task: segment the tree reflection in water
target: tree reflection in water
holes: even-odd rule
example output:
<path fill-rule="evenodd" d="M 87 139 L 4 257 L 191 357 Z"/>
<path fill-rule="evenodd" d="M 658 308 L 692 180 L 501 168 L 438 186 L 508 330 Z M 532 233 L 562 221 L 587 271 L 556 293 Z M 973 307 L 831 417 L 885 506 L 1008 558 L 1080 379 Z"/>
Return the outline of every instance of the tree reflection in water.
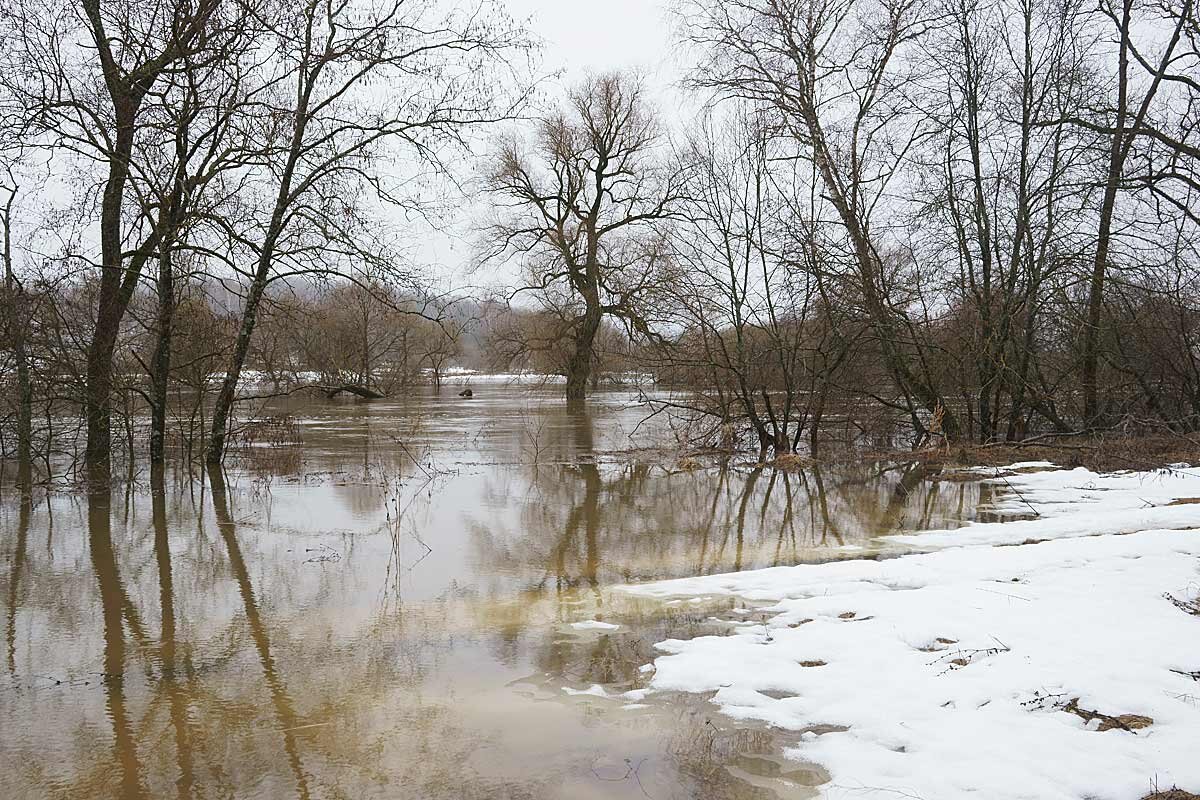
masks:
<path fill-rule="evenodd" d="M 104 688 L 107 714 L 111 722 L 114 757 L 120 776 L 120 797 L 133 798 L 146 796 L 133 728 L 126 700 L 126 657 L 125 620 L 129 619 L 131 630 L 141 626 L 135 622 L 136 614 L 123 586 L 112 539 L 111 518 L 111 497 L 107 490 L 90 493 L 88 499 L 88 539 L 92 568 L 99 592 L 103 629 L 103 669 L 101 680 Z"/>

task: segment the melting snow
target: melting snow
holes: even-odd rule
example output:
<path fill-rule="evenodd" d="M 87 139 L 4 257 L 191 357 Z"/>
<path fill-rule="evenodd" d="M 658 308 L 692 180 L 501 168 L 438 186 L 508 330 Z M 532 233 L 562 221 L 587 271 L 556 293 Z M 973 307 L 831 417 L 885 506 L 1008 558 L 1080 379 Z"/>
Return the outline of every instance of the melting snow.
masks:
<path fill-rule="evenodd" d="M 715 692 L 711 700 L 726 714 L 798 731 L 820 726 L 832 732 L 805 736 L 787 755 L 822 765 L 833 777 L 821 790 L 826 797 L 1013 798 L 1140 798 L 1155 784 L 1198 791 L 1200 784 L 1200 681 L 1200 619 L 1177 608 L 1164 594 L 1190 599 L 1200 593 L 1200 530 L 1200 503 L 1167 504 L 1200 495 L 1200 476 L 1185 472 L 1100 475 L 1083 470 L 1058 470 L 995 479 L 1009 485 L 999 509 L 1040 515 L 1034 519 L 896 537 L 930 552 L 885 559 L 783 567 L 625 587 L 623 591 L 666 598 L 734 595 L 771 604 L 755 610 L 771 615 L 766 623 L 741 625 L 730 635 L 661 641 L 648 691 Z"/>
<path fill-rule="evenodd" d="M 587 620 L 570 624 L 572 628 L 583 630 L 614 630 L 619 629 L 620 625 L 597 620 Z"/>

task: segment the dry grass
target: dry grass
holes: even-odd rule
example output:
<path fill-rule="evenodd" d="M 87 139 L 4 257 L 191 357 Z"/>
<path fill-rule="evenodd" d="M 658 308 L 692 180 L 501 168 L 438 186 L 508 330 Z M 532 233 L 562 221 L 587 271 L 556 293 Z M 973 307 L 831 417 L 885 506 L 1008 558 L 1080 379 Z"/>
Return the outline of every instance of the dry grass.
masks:
<path fill-rule="evenodd" d="M 962 456 L 973 459 L 976 464 L 993 464 L 998 466 L 1019 461 L 1049 461 L 1067 466 L 1083 466 L 1098 472 L 1134 469 L 1140 470 L 1161 468 L 1172 464 L 1200 462 L 1200 445 L 1184 436 L 1153 436 L 1121 437 L 1109 436 L 1040 443 L 1030 445 L 1014 444 L 965 448 Z"/>
<path fill-rule="evenodd" d="M 1084 467 L 1099 472 L 1157 469 L 1180 463 L 1200 463 L 1200 442 L 1178 435 L 1123 436 L 1107 434 L 1095 436 L 1068 436 L 1039 438 L 1022 442 L 981 445 L 957 445 L 947 449 L 942 448 L 908 452 L 899 450 L 890 454 L 877 453 L 868 456 L 921 461 L 949 468 L 968 466 L 1002 466 L 1023 461 L 1048 461 L 1064 467 Z M 967 479 L 965 474 L 951 472 L 949 476 L 962 475 L 962 481 Z"/>
<path fill-rule="evenodd" d="M 1143 797 L 1141 800 L 1200 800 L 1200 795 L 1182 790 L 1175 787 L 1170 789 L 1159 791 L 1155 791 Z"/>
<path fill-rule="evenodd" d="M 769 462 L 770 466 L 782 470 L 799 470 L 810 468 L 814 463 L 813 459 L 793 453 L 778 456 Z"/>

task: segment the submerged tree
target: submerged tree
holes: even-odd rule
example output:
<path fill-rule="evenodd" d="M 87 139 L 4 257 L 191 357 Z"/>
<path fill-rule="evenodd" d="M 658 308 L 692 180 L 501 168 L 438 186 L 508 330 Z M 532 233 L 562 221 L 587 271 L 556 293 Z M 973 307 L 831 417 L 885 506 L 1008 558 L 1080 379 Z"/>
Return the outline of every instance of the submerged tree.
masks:
<path fill-rule="evenodd" d="M 26 119 L 26 135 L 33 140 L 50 139 L 65 154 L 74 154 L 97 168 L 99 187 L 97 236 L 99 240 L 98 281 L 93 325 L 87 352 L 85 411 L 87 430 L 85 460 L 95 484 L 107 484 L 110 460 L 114 356 L 123 320 L 145 266 L 156 256 L 161 230 L 143 228 L 141 216 L 130 212 L 127 201 L 136 150 L 148 135 L 155 136 L 150 123 L 154 88 L 181 68 L 182 63 L 224 38 L 229 20 L 221 17 L 219 0 L 173 5 L 119 6 L 86 0 L 77 5 L 53 3 L 38 8 L 22 5 L 6 19 L 6 38 L 14 44 L 4 69 L 6 90 L 18 99 Z"/>
<path fill-rule="evenodd" d="M 420 199 L 401 191 L 402 179 L 390 177 L 383 165 L 394 164 L 399 149 L 416 163 L 407 172 L 443 169 L 442 159 L 447 147 L 464 147 L 468 128 L 511 116 L 505 85 L 494 72 L 514 50 L 525 47 L 522 36 L 502 21 L 485 13 L 442 12 L 436 3 L 390 0 L 381 5 L 308 0 L 273 27 L 264 46 L 275 54 L 253 103 L 258 121 L 255 131 L 256 168 L 248 180 L 256 194 L 249 226 L 227 220 L 235 245 L 252 263 L 239 271 L 245 278 L 240 327 L 213 410 L 206 462 L 220 463 L 241 374 L 245 365 L 265 291 L 272 281 L 287 275 L 322 275 L 370 272 L 393 283 L 412 284 L 414 272 L 402 268 L 371 210 L 372 205 L 417 206 Z"/>
<path fill-rule="evenodd" d="M 835 214 L 844 238 L 840 246 L 855 277 L 858 300 L 869 322 L 876 347 L 905 409 L 928 411 L 951 439 L 959 436 L 959 423 L 929 368 L 927 353 L 907 310 L 913 299 L 906 295 L 904 269 L 911 260 L 903 245 L 885 236 L 886 191 L 901 170 L 909 150 L 924 133 L 924 123 L 907 96 L 911 65 L 905 53 L 929 25 L 923 4 L 909 0 L 695 0 L 686 8 L 685 35 L 708 55 L 692 72 L 692 83 L 722 96 L 747 101 L 769 114 L 778 136 L 792 142 L 793 156 L 811 164 L 820 183 L 820 196 Z"/>
<path fill-rule="evenodd" d="M 652 336 L 656 309 L 650 301 L 662 289 L 665 258 L 662 233 L 681 195 L 682 171 L 669 166 L 661 151 L 662 139 L 639 82 L 631 76 L 613 74 L 589 78 L 569 92 L 567 109 L 552 112 L 539 120 L 532 143 L 513 135 L 502 141 L 486 177 L 486 187 L 500 202 L 502 217 L 489 228 L 485 260 L 518 257 L 529 279 L 517 292 L 533 292 L 545 307 L 563 311 L 553 334 L 545 337 L 544 348 L 566 339 L 572 343 L 565 367 L 567 400 L 583 400 L 592 373 L 595 341 L 605 318 L 619 320 L 632 335 Z"/>

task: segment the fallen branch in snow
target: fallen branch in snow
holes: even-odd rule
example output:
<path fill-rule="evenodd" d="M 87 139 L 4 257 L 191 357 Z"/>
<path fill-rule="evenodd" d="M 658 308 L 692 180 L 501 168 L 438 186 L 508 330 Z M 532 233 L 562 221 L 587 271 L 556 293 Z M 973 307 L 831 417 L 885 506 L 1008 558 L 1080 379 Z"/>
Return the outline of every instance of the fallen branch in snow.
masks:
<path fill-rule="evenodd" d="M 1190 600 L 1182 600 L 1168 593 L 1164 593 L 1163 597 L 1168 600 L 1179 609 L 1191 615 L 1200 616 L 1200 595 Z"/>
<path fill-rule="evenodd" d="M 1011 648 L 996 639 L 998 647 L 975 649 L 958 649 L 947 652 L 930 663 L 931 665 L 939 663 L 947 664 L 946 668 L 940 675 L 966 666 L 977 660 L 1003 653 L 1010 652 Z"/>
<path fill-rule="evenodd" d="M 1079 707 L 1079 697 L 1066 699 L 1066 693 L 1052 693 L 1036 691 L 1033 698 L 1021 704 L 1027 707 L 1040 710 L 1045 709 L 1059 710 L 1076 715 L 1088 723 L 1098 720 L 1097 731 L 1119 729 L 1136 734 L 1136 730 L 1150 726 L 1153 722 L 1152 718 L 1134 714 L 1123 714 L 1115 716 L 1094 710 Z"/>
<path fill-rule="evenodd" d="M 997 469 L 996 473 L 996 477 L 1003 480 L 1008 489 L 1018 497 L 1024 505 L 1028 507 L 1035 517 L 1041 517 L 1041 514 L 1035 506 L 1027 499 L 1025 495 L 1008 480 L 1008 476 L 1004 474 L 1001 470 Z"/>
<path fill-rule="evenodd" d="M 1147 727 L 1153 724 L 1153 718 L 1134 714 L 1123 714 L 1116 716 L 1109 715 L 1098 711 L 1081 708 L 1078 704 L 1079 698 L 1073 698 L 1062 710 L 1076 715 L 1088 722 L 1099 719 L 1099 726 L 1096 730 L 1103 731 L 1118 728 L 1132 733 L 1137 729 Z"/>

